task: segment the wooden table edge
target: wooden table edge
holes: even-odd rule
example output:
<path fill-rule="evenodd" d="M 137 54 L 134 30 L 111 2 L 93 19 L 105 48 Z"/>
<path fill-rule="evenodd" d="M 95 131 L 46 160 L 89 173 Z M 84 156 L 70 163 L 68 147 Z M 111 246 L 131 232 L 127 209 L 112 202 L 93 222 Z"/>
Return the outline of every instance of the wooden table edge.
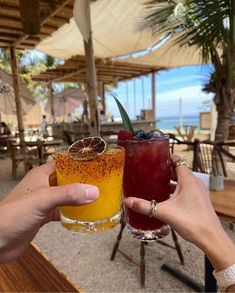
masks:
<path fill-rule="evenodd" d="M 69 283 L 80 293 L 85 293 L 82 289 L 75 284 L 74 281 L 72 281 L 69 277 L 65 275 L 66 274 L 59 269 L 59 268 L 54 265 L 54 264 L 47 255 L 43 252 L 42 251 L 39 247 L 38 245 L 33 242 L 31 242 L 32 247 L 38 251 L 44 259 L 48 261 Z"/>

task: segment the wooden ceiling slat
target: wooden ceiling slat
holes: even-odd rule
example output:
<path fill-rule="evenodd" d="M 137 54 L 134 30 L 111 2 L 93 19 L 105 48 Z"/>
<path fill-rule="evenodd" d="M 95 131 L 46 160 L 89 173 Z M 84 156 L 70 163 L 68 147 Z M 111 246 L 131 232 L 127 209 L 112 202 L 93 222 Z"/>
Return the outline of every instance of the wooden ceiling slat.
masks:
<path fill-rule="evenodd" d="M 14 34 L 20 35 L 21 31 L 21 29 L 16 28 L 15 27 L 13 31 L 10 27 L 9 29 L 9 27 L 0 25 L 0 33 L 6 33 L 10 35 L 16 35 Z"/>
<path fill-rule="evenodd" d="M 8 48 L 12 45 L 12 43 L 5 40 L 1 40 L 1 37 L 0 40 L 0 48 L 5 48 L 3 49 Z M 33 49 L 34 47 L 34 45 L 26 44 L 23 43 L 22 45 L 17 48 L 21 50 L 28 49 Z"/>
<path fill-rule="evenodd" d="M 11 7 L 7 5 L 5 6 L 1 4 L 0 3 L 0 7 L 1 15 L 5 15 L 8 16 L 6 15 L 10 16 L 9 15 L 16 18 L 20 18 L 20 14 L 19 9 L 18 7 Z"/>
<path fill-rule="evenodd" d="M 3 23 L 5 27 L 6 26 L 14 28 L 14 27 L 22 29 L 20 28 L 22 28 L 21 23 L 14 18 L 10 18 L 6 16 L 0 16 L 0 21 L 2 25 Z"/>
<path fill-rule="evenodd" d="M 7 5 L 5 6 L 0 4 L 0 11 L 2 16 L 9 16 L 20 20 L 20 14 L 18 6 L 14 7 Z M 64 12 L 59 13 L 59 14 L 54 16 L 53 19 L 56 24 L 60 25 L 68 21 L 72 16 L 71 10 L 70 13 Z"/>
<path fill-rule="evenodd" d="M 46 22 L 47 24 L 44 26 L 53 26 L 52 24 L 48 24 L 47 22 L 52 17 L 69 2 L 72 0 L 58 0 L 55 5 L 54 8 L 50 7 L 50 9 L 45 12 L 43 18 L 42 16 L 41 25 L 42 27 Z M 22 42 L 22 40 L 24 40 L 29 37 L 31 37 L 27 34 L 23 34 L 19 39 L 14 42 L 13 46 L 16 46 Z M 56 28 L 58 28 L 57 26 Z"/>
<path fill-rule="evenodd" d="M 19 34 L 10 34 L 2 32 L 0 36 L 2 37 L 0 38 L 3 38 L 7 40 L 8 39 L 12 39 L 10 40 L 14 39 L 13 40 L 19 37 Z M 29 41 L 30 42 L 39 42 L 40 40 L 40 38 L 35 36 L 33 37 L 31 37 Z"/>
<path fill-rule="evenodd" d="M 113 79 L 120 81 L 127 80 L 151 73 L 151 72 L 158 71 L 164 69 L 157 66 L 146 66 L 141 64 L 127 63 L 107 59 L 103 59 L 97 58 L 96 60 L 97 80 L 101 80 L 105 83 L 113 83 Z M 58 81 L 62 82 L 69 81 L 73 81 L 82 82 L 86 80 L 86 73 L 87 72 L 83 71 L 78 74 L 78 69 L 83 67 L 86 68 L 85 56 L 76 56 L 71 58 L 64 63 L 59 65 L 55 68 L 46 71 L 32 77 L 34 80 L 47 81 Z"/>
<path fill-rule="evenodd" d="M 0 0 L 0 36 L 2 33 L 1 45 L 0 47 L 5 48 L 9 46 L 14 46 L 17 48 L 25 48 L 23 47 L 30 48 L 35 47 L 42 39 L 49 35 L 63 25 L 69 21 L 73 14 L 73 0 L 40 0 L 40 8 L 42 23 L 41 31 L 38 35 L 34 36 L 25 35 L 22 30 L 20 14 L 19 9 L 19 0 Z"/>

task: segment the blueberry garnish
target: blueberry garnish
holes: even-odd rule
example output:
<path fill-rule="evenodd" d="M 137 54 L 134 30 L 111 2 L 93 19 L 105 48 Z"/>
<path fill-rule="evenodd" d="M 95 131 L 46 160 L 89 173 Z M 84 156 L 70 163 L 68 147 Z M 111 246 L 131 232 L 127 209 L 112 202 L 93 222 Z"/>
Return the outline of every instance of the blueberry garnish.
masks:
<path fill-rule="evenodd" d="M 153 137 L 153 133 L 151 132 L 147 132 L 145 135 L 145 139 L 149 140 L 150 139 Z"/>
<path fill-rule="evenodd" d="M 135 132 L 135 137 L 138 139 L 144 139 L 145 138 L 145 134 L 144 130 L 139 130 Z"/>

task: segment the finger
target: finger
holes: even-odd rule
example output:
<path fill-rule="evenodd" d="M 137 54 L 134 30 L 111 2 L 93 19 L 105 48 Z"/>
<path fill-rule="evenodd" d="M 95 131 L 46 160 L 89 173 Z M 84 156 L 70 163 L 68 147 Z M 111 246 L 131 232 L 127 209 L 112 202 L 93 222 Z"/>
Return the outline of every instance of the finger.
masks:
<path fill-rule="evenodd" d="M 55 172 L 55 161 L 51 161 L 38 167 L 33 170 L 37 170 L 35 169 L 39 170 L 46 175 L 50 175 Z"/>
<path fill-rule="evenodd" d="M 60 212 L 59 208 L 56 208 L 53 214 L 53 218 L 52 216 L 51 221 L 60 221 Z"/>
<path fill-rule="evenodd" d="M 173 166 L 171 166 L 170 171 L 170 179 L 174 181 L 177 181 L 177 177 L 174 169 Z"/>
<path fill-rule="evenodd" d="M 69 185 L 56 186 L 51 187 L 40 190 L 40 196 L 35 196 L 34 200 L 36 201 L 35 205 L 37 204 L 41 210 L 46 213 L 59 206 L 68 205 L 74 206 L 88 204 L 96 200 L 99 196 L 99 190 L 96 186 L 85 184 L 67 184 Z"/>
<path fill-rule="evenodd" d="M 181 183 L 192 180 L 194 177 L 194 176 L 187 166 L 183 165 L 180 165 L 175 168 L 174 168 L 177 179 L 178 182 Z M 182 158 L 177 155 L 172 154 L 171 157 L 172 166 L 175 166 L 175 163 Z"/>
<path fill-rule="evenodd" d="M 44 219 L 41 223 L 41 227 L 48 223 L 52 221 L 60 221 L 60 210 L 61 209 L 57 208 L 55 209 L 46 217 Z"/>
<path fill-rule="evenodd" d="M 175 192 L 177 185 L 175 182 L 170 182 L 170 193 L 173 194 Z"/>
<path fill-rule="evenodd" d="M 55 172 L 50 175 L 49 176 L 49 185 L 52 186 L 56 186 L 57 184 L 57 177 Z"/>
<path fill-rule="evenodd" d="M 143 199 L 133 197 L 123 198 L 123 203 L 127 208 L 131 208 L 134 211 L 143 215 L 145 215 L 149 216 L 150 214 L 150 210 L 151 202 Z M 166 203 L 167 201 L 163 202 L 165 203 L 158 203 L 157 206 L 157 210 L 153 212 L 152 216 L 161 220 L 162 219 L 165 217 L 165 213 L 164 212 L 165 208 L 163 207 Z"/>
<path fill-rule="evenodd" d="M 172 163 L 174 164 L 177 160 L 181 159 L 181 157 L 175 154 L 170 154 L 170 158 Z"/>

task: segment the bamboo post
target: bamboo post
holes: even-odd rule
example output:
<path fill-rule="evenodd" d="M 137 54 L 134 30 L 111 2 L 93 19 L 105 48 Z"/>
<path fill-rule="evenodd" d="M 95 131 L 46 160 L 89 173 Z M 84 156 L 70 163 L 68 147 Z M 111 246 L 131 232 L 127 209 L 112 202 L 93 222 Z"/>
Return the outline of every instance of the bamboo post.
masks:
<path fill-rule="evenodd" d="M 85 58 L 87 67 L 87 90 L 89 103 L 90 117 L 90 134 L 91 136 L 95 136 L 99 135 L 100 128 L 98 116 L 97 99 L 97 84 L 96 69 L 94 56 L 93 51 L 92 35 L 92 31 L 89 32 L 89 37 L 87 43 L 84 39 Z M 89 24 L 91 28 L 90 9 L 90 5 L 88 5 L 88 14 L 89 16 L 87 20 Z"/>
<path fill-rule="evenodd" d="M 144 77 L 143 75 L 141 79 L 142 83 L 142 95 L 143 107 L 143 111 L 145 108 L 145 94 L 144 81 Z"/>
<path fill-rule="evenodd" d="M 13 80 L 13 85 L 14 89 L 16 106 L 17 116 L 18 127 L 20 142 L 22 146 L 21 149 L 23 153 L 25 149 L 24 132 L 24 128 L 23 117 L 22 104 L 20 96 L 20 92 L 18 76 L 17 62 L 16 58 L 15 49 L 14 47 L 10 47 L 11 61 L 12 76 Z"/>
<path fill-rule="evenodd" d="M 156 78 L 155 72 L 152 72 L 152 104 L 153 118 L 155 121 L 156 117 L 156 109 L 155 111 L 156 107 L 156 89 L 155 76 Z"/>
<path fill-rule="evenodd" d="M 48 86 L 49 92 L 50 106 L 51 116 L 53 123 L 55 122 L 55 118 L 54 107 L 54 98 L 53 93 L 52 82 L 50 82 Z"/>
<path fill-rule="evenodd" d="M 106 106 L 105 95 L 105 91 L 104 82 L 100 81 L 98 81 L 97 86 L 98 84 L 97 91 L 98 89 L 98 94 L 101 98 L 102 108 L 105 116 L 106 112 Z"/>
<path fill-rule="evenodd" d="M 136 79 L 134 79 L 133 85 L 134 99 L 134 116 L 136 120 Z"/>

